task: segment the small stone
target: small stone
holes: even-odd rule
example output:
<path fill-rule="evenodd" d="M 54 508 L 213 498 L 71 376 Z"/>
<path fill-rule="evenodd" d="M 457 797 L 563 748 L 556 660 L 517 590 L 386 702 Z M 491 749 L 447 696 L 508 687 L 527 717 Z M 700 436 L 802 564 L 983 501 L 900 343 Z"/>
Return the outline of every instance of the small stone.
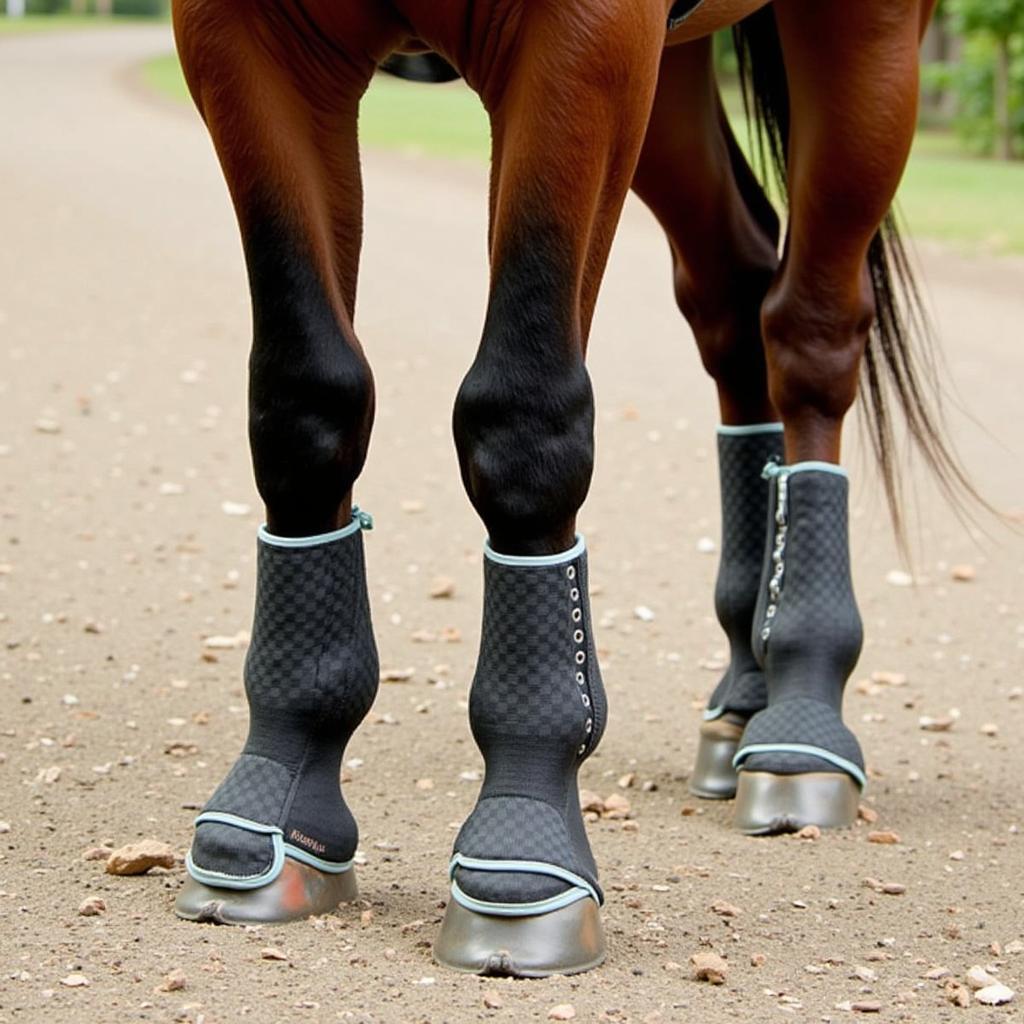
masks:
<path fill-rule="evenodd" d="M 1003 953 L 1009 955 L 1018 955 L 1024 952 L 1024 941 L 1020 940 L 1013 940 L 1004 946 Z"/>
<path fill-rule="evenodd" d="M 865 983 L 873 983 L 877 981 L 877 972 L 870 968 L 858 965 L 854 967 L 852 976 Z"/>
<path fill-rule="evenodd" d="M 486 1009 L 501 1009 L 504 1005 L 501 996 L 496 992 L 492 990 L 488 990 L 483 995 L 483 1004 Z"/>
<path fill-rule="evenodd" d="M 872 831 L 868 833 L 868 843 L 884 845 L 896 845 L 901 843 L 901 837 L 894 831 L 881 830 L 879 831 Z"/>
<path fill-rule="evenodd" d="M 551 1008 L 548 1013 L 548 1019 L 558 1021 L 569 1021 L 575 1019 L 577 1013 L 573 1005 L 567 1004 L 559 1004 Z"/>
<path fill-rule="evenodd" d="M 361 910 L 360 919 L 362 925 L 367 926 L 373 922 L 374 917 L 374 913 L 372 909 L 367 908 L 362 911 Z"/>
<path fill-rule="evenodd" d="M 240 517 L 247 516 L 251 510 L 251 506 L 245 503 L 226 500 L 221 503 L 222 512 L 226 515 L 236 517 Z"/>
<path fill-rule="evenodd" d="M 629 772 L 619 777 L 617 784 L 620 788 L 625 789 L 631 788 L 634 784 L 637 776 L 635 772 Z"/>
<path fill-rule="evenodd" d="M 152 867 L 171 868 L 176 864 L 176 855 L 172 847 L 165 843 L 149 839 L 124 846 L 112 851 L 106 863 L 106 870 L 110 875 L 131 876 L 147 873 Z"/>
<path fill-rule="evenodd" d="M 821 836 L 821 828 L 813 824 L 805 826 L 795 833 L 795 838 L 806 840 L 818 840 Z"/>
<path fill-rule="evenodd" d="M 950 731 L 955 724 L 956 719 L 952 716 L 947 715 L 938 717 L 926 716 L 919 717 L 919 728 L 924 731 L 935 732 L 943 732 Z"/>
<path fill-rule="evenodd" d="M 751 966 L 757 968 L 762 967 L 767 961 L 767 956 L 762 953 L 756 953 L 751 955 L 750 960 Z"/>
<path fill-rule="evenodd" d="M 633 613 L 635 618 L 644 622 L 652 622 L 655 618 L 655 613 L 647 606 L 643 605 L 635 606 Z"/>
<path fill-rule="evenodd" d="M 948 968 L 941 966 L 936 966 L 925 972 L 921 977 L 926 980 L 938 981 L 943 979 L 949 977 L 951 973 Z"/>
<path fill-rule="evenodd" d="M 430 778 L 421 778 L 415 781 L 416 790 L 425 791 L 429 791 L 434 789 L 434 781 Z"/>
<path fill-rule="evenodd" d="M 893 586 L 902 587 L 908 587 L 913 585 L 914 579 L 912 575 L 902 570 L 890 570 L 886 576 L 886 582 Z"/>
<path fill-rule="evenodd" d="M 907 682 L 907 678 L 904 673 L 882 670 L 878 670 L 871 673 L 871 681 L 879 686 L 900 687 L 905 686 Z"/>
<path fill-rule="evenodd" d="M 442 576 L 438 576 L 433 579 L 429 593 L 430 598 L 435 599 L 448 599 L 454 596 L 455 592 L 455 581 L 448 577 Z"/>
<path fill-rule="evenodd" d="M 886 882 L 882 884 L 880 891 L 884 894 L 891 895 L 903 895 L 906 891 L 906 886 L 900 883 L 890 882 Z"/>
<path fill-rule="evenodd" d="M 412 679 L 415 674 L 415 668 L 410 667 L 402 669 L 392 668 L 382 670 L 380 674 L 380 681 L 383 683 L 400 683 L 407 682 Z"/>
<path fill-rule="evenodd" d="M 235 635 L 216 635 L 205 638 L 203 642 L 204 648 L 208 650 L 225 650 L 240 649 L 244 648 L 248 645 L 250 637 L 248 632 L 244 630 L 240 630 Z"/>
<path fill-rule="evenodd" d="M 720 917 L 727 918 L 735 918 L 743 913 L 741 908 L 725 901 L 720 900 L 711 905 L 711 910 Z"/>
<path fill-rule="evenodd" d="M 0 821 L 0 834 L 8 834 L 11 830 L 11 826 L 9 822 L 5 821 Z"/>
<path fill-rule="evenodd" d="M 613 793 L 604 800 L 603 807 L 602 817 L 611 820 L 623 820 L 629 818 L 631 814 L 631 807 L 629 801 L 622 795 L 618 793 Z"/>
<path fill-rule="evenodd" d="M 86 987 L 90 985 L 90 980 L 84 975 L 80 973 L 72 973 L 60 980 L 61 985 L 72 988 L 79 987 Z"/>
<path fill-rule="evenodd" d="M 1001 983 L 996 983 L 985 987 L 975 992 L 975 1000 L 983 1004 L 992 1006 L 1005 1004 L 1011 1002 L 1015 996 L 1015 992 L 1007 986 Z"/>
<path fill-rule="evenodd" d="M 590 790 L 582 789 L 579 794 L 581 809 L 584 813 L 591 812 L 599 814 L 603 813 L 605 806 L 603 798 L 598 794 Z"/>
<path fill-rule="evenodd" d="M 997 724 L 993 723 L 985 723 L 978 728 L 980 733 L 988 737 L 996 737 L 999 732 L 999 728 Z"/>
<path fill-rule="evenodd" d="M 260 957 L 264 960 L 279 962 L 287 962 L 289 959 L 288 955 L 278 947 L 268 946 L 260 949 Z"/>
<path fill-rule="evenodd" d="M 970 990 L 963 984 L 953 979 L 948 979 L 943 987 L 943 993 L 948 1002 L 962 1008 L 966 1008 L 970 1006 L 971 998 Z"/>
<path fill-rule="evenodd" d="M 967 563 L 963 563 L 952 566 L 950 570 L 951 579 L 957 582 L 972 582 L 976 577 L 976 571 L 973 565 Z"/>
<path fill-rule="evenodd" d="M 980 966 L 973 966 L 966 972 L 966 984 L 973 990 L 979 990 L 991 985 L 997 983 L 997 979 L 988 973 L 985 969 Z"/>
<path fill-rule="evenodd" d="M 879 813 L 869 806 L 861 803 L 858 807 L 858 818 L 869 824 L 877 822 Z"/>
<path fill-rule="evenodd" d="M 881 1003 L 876 1001 L 859 1001 L 851 1003 L 850 1009 L 854 1012 L 859 1013 L 880 1013 L 882 1008 Z"/>
<path fill-rule="evenodd" d="M 112 848 L 105 846 L 98 846 L 89 848 L 83 852 L 82 857 L 83 861 L 107 861 L 113 852 Z"/>
<path fill-rule="evenodd" d="M 960 850 L 955 850 L 950 852 L 949 859 L 955 861 L 963 861 L 965 857 L 964 851 Z"/>
<path fill-rule="evenodd" d="M 725 982 L 729 964 L 718 954 L 711 952 L 700 952 L 691 956 L 690 962 L 693 967 L 695 980 L 705 981 L 713 985 L 720 985 Z"/>
<path fill-rule="evenodd" d="M 712 538 L 706 537 L 702 537 L 697 541 L 696 548 L 699 553 L 706 554 L 711 554 L 715 552 L 717 547 L 715 542 Z"/>
<path fill-rule="evenodd" d="M 99 916 L 103 914 L 107 909 L 105 901 L 101 898 L 96 896 L 86 898 L 78 907 L 78 915 L 86 917 Z"/>
<path fill-rule="evenodd" d="M 169 992 L 180 991 L 186 988 L 187 980 L 185 973 L 180 969 L 174 969 L 166 975 L 160 985 L 153 990 L 159 992 Z"/>
<path fill-rule="evenodd" d="M 46 434 L 59 434 L 61 431 L 61 424 L 56 420 L 51 418 L 41 417 L 35 423 L 35 428 L 36 432 Z"/>

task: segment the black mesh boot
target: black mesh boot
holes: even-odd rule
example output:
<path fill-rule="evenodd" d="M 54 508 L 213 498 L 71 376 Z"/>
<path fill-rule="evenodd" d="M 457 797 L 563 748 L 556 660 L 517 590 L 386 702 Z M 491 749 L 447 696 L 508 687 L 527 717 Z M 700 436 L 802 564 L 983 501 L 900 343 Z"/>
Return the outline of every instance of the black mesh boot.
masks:
<path fill-rule="evenodd" d="M 806 462 L 787 467 L 767 466 L 766 473 L 771 479 L 771 512 L 768 528 L 769 545 L 754 622 L 752 644 L 767 681 L 768 707 L 754 715 L 745 728 L 735 760 L 739 773 L 735 821 L 743 831 L 753 834 L 796 830 L 810 824 L 826 827 L 845 826 L 855 821 L 860 792 L 866 782 L 864 762 L 858 740 L 841 720 L 843 690 L 860 654 L 863 631 L 852 588 L 848 538 L 848 479 L 842 468 L 826 463 Z"/>
<path fill-rule="evenodd" d="M 325 911 L 357 895 L 351 866 L 358 839 L 357 826 L 340 792 L 340 767 L 346 743 L 371 706 L 380 678 L 369 610 L 361 530 L 369 525 L 369 518 L 357 510 L 349 527 L 316 538 L 278 538 L 261 529 L 258 544 L 256 612 L 252 640 L 246 660 L 245 680 L 250 712 L 249 735 L 241 755 L 196 820 L 196 831 L 186 864 L 190 878 L 175 907 L 179 916 L 230 923 L 289 920 Z"/>
<path fill-rule="evenodd" d="M 704 712 L 696 762 L 689 784 L 690 791 L 701 798 L 728 799 L 736 792 L 736 773 L 732 763 L 746 721 L 767 703 L 764 675 L 751 650 L 751 631 L 765 551 L 764 514 L 768 499 L 768 484 L 762 475 L 763 466 L 771 460 L 781 460 L 783 452 L 783 424 L 771 423 L 745 426 L 719 426 L 718 445 L 722 533 L 720 559 L 715 591 L 715 611 L 729 642 L 730 661 Z"/>
<path fill-rule="evenodd" d="M 441 962 L 468 971 L 534 976 L 585 970 L 603 960 L 604 947 L 598 911 L 602 896 L 578 801 L 577 770 L 600 741 L 606 718 L 606 704 L 591 630 L 585 550 L 582 537 L 570 552 L 538 558 L 504 556 L 486 548 L 484 613 L 480 652 L 470 697 L 470 723 L 485 760 L 486 774 L 477 804 L 456 838 L 451 866 L 451 900 L 434 953 Z"/>

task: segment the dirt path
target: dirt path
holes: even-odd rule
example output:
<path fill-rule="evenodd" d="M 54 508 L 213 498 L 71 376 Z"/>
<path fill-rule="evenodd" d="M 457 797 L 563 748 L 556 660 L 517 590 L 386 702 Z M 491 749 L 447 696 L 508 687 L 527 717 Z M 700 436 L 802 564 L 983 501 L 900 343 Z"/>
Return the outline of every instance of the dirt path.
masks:
<path fill-rule="evenodd" d="M 1008 1008 L 956 1010 L 925 972 L 993 964 L 1010 987 L 1024 988 L 1024 811 L 1024 543 L 1003 531 L 977 546 L 922 483 L 916 589 L 886 582 L 898 563 L 874 483 L 853 447 L 856 579 L 869 638 L 855 680 L 880 671 L 906 674 L 906 686 L 849 691 L 846 713 L 868 752 L 875 823 L 813 841 L 743 839 L 729 828 L 729 807 L 691 800 L 684 783 L 694 753 L 698 716 L 723 648 L 709 601 L 716 562 L 697 543 L 717 533 L 712 396 L 670 297 L 665 248 L 644 210 L 627 209 L 594 329 L 592 368 L 599 406 L 597 477 L 581 523 L 589 539 L 611 726 L 582 783 L 606 795 L 630 772 L 633 820 L 590 826 L 608 895 L 609 964 L 590 976 L 521 984 L 452 976 L 431 962 L 453 832 L 472 804 L 480 762 L 466 725 L 466 699 L 479 623 L 481 530 L 461 491 L 448 426 L 452 398 L 477 342 L 484 300 L 485 169 L 367 154 L 367 239 L 358 323 L 378 376 L 378 424 L 358 499 L 378 520 L 367 547 L 382 663 L 416 670 L 411 682 L 383 686 L 371 718 L 351 743 L 348 795 L 362 827 L 362 908 L 286 928 L 233 930 L 185 925 L 170 914 L 183 871 L 116 880 L 81 855 L 89 846 L 153 836 L 185 851 L 195 811 L 234 759 L 245 731 L 239 651 L 204 652 L 203 638 L 249 628 L 257 512 L 243 423 L 248 311 L 238 242 L 220 175 L 197 118 L 145 100 L 126 85 L 126 68 L 170 46 L 165 28 L 0 40 L 0 822 L 0 1021 L 543 1021 L 554 1004 L 573 1003 L 579 1022 L 841 1020 L 853 1016 L 837 1003 L 879 1002 L 881 1020 L 1019 1019 L 1024 993 Z M 925 246 L 922 257 L 952 381 L 995 439 L 956 415 L 954 433 L 981 488 L 1003 506 L 1024 508 L 1023 274 L 1020 264 L 962 259 Z M 710 947 L 729 958 L 728 983 L 715 989 L 689 980 L 689 956 Z M 459 629 L 462 643 L 413 643 L 413 631 Z M 918 718 L 960 712 L 951 732 L 921 732 Z M 435 575 L 456 581 L 452 600 L 427 598 Z M 81 918 L 76 908 L 90 894 L 106 900 L 106 914 Z M 172 968 L 185 972 L 184 990 L 154 992 Z M 899 845 L 868 843 L 870 828 L 896 830 Z M 950 565 L 974 564 L 975 582 L 952 583 Z M 903 895 L 877 894 L 865 878 L 906 885 Z M 710 909 L 719 900 L 743 910 L 729 919 Z M 268 945 L 285 950 L 287 962 L 260 959 Z M 502 1008 L 484 1009 L 484 992 L 498 993 Z M 641 603 L 656 613 L 651 623 L 633 617 Z M 89 986 L 61 984 L 79 973 Z"/>

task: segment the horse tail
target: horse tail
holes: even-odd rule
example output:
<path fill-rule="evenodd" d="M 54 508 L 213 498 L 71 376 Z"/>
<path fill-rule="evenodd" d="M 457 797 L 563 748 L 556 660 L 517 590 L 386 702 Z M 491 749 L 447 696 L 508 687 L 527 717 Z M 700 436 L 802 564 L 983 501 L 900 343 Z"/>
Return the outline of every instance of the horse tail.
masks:
<path fill-rule="evenodd" d="M 905 433 L 933 473 L 940 488 L 960 518 L 972 518 L 973 505 L 994 511 L 976 490 L 945 435 L 942 390 L 938 369 L 940 364 L 934 335 L 894 213 L 890 208 L 869 246 L 867 257 L 876 313 L 862 363 L 861 396 L 862 421 L 881 475 L 887 502 L 899 545 L 906 552 L 905 526 L 901 510 L 903 498 L 892 409 L 894 404 L 903 417 Z M 778 195 L 788 197 L 786 157 L 790 123 L 789 96 L 780 39 L 772 6 L 768 4 L 733 28 L 744 106 L 751 132 L 755 168 L 764 183 L 773 181 Z"/>
<path fill-rule="evenodd" d="M 380 70 L 395 77 L 422 83 L 444 83 L 456 80 L 461 76 L 449 62 L 433 51 L 410 54 L 396 52 L 387 57 L 380 65 Z"/>

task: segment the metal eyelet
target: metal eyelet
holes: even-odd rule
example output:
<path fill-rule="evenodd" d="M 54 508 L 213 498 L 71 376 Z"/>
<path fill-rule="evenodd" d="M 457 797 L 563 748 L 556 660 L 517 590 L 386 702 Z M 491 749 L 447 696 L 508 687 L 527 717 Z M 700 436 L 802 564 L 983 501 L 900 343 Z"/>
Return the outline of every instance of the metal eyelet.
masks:
<path fill-rule="evenodd" d="M 571 599 L 575 602 L 579 600 L 580 594 L 577 588 L 573 587 L 570 591 L 570 595 Z"/>
<path fill-rule="evenodd" d="M 582 743 L 579 747 L 577 752 L 580 757 L 586 752 L 586 743 Z"/>
<path fill-rule="evenodd" d="M 588 717 L 585 728 L 588 735 L 591 734 L 593 726 L 593 719 Z"/>
<path fill-rule="evenodd" d="M 589 696 L 585 692 L 582 695 L 582 701 L 584 706 L 589 708 L 591 704 Z"/>
<path fill-rule="evenodd" d="M 577 671 L 575 676 L 577 684 L 580 686 L 585 686 L 586 680 L 584 673 L 580 671 Z"/>
<path fill-rule="evenodd" d="M 585 662 L 586 658 L 585 652 L 581 651 L 577 651 L 575 657 L 576 663 L 581 665 Z"/>
<path fill-rule="evenodd" d="M 578 643 L 582 643 L 584 639 L 584 634 L 582 630 L 577 629 L 573 635 L 574 642 Z"/>
<path fill-rule="evenodd" d="M 566 570 L 566 574 L 569 579 L 572 580 L 576 578 L 576 570 L 575 566 L 570 565 Z"/>
<path fill-rule="evenodd" d="M 578 608 L 574 608 L 572 612 L 572 618 L 574 622 L 580 622 L 582 618 L 582 611 Z"/>

